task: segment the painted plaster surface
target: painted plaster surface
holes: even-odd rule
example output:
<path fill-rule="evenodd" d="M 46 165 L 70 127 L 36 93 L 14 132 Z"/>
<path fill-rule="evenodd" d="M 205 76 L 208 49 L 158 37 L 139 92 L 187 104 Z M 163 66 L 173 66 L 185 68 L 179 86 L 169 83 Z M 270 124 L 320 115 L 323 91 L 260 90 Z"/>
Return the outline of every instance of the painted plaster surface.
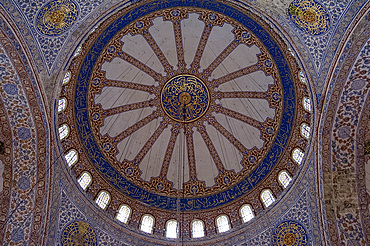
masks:
<path fill-rule="evenodd" d="M 4 244 L 22 244 L 26 242 L 33 244 L 39 242 L 43 223 L 42 214 L 42 209 L 44 205 L 43 199 L 45 194 L 45 174 L 46 152 L 48 147 L 45 146 L 47 137 L 45 131 L 42 112 L 38 104 L 39 95 L 34 90 L 32 80 L 28 77 L 30 70 L 23 62 L 22 53 L 19 55 L 7 36 L 10 32 L 4 24 L 0 33 L 0 56 L 1 62 L 0 79 L 0 95 L 5 110 L 1 112 L 2 120 L 6 119 L 9 123 L 11 130 L 11 134 L 7 135 L 8 140 L 4 141 L 6 145 L 6 153 L 11 149 L 12 166 L 8 166 L 10 161 L 5 159 L 5 168 L 3 174 L 4 181 L 3 190 L 3 201 L 8 203 L 3 204 L 1 220 L 2 227 L 0 232 Z M 9 139 L 12 139 L 11 144 L 11 148 L 9 145 Z M 38 163 L 44 163 L 40 167 Z M 39 180 L 38 186 L 34 188 Z"/>
<path fill-rule="evenodd" d="M 273 232 L 286 221 L 292 224 L 298 224 L 299 226 L 293 228 L 301 228 L 301 232 L 305 231 L 302 238 L 307 238 L 306 244 L 302 243 L 298 245 L 321 245 L 320 231 L 317 227 L 318 217 L 316 204 L 314 199 L 316 194 L 315 185 L 314 161 L 312 160 L 301 183 L 295 187 L 295 190 L 288 199 L 284 199 L 284 201 L 263 216 L 259 217 L 244 225 L 240 224 L 235 229 L 225 235 L 229 239 L 217 239 L 217 235 L 209 236 L 196 242 L 189 240 L 184 245 L 251 245 L 259 245 L 263 246 L 268 245 L 274 240 L 283 240 Z M 92 227 L 96 234 L 98 245 L 173 245 L 174 242 L 171 242 L 162 240 L 160 235 L 149 237 L 141 232 L 136 224 L 136 228 L 122 224 L 117 221 L 117 225 L 113 224 L 108 225 L 103 221 L 97 217 L 98 207 L 87 197 L 82 199 L 78 197 L 68 195 L 76 189 L 76 184 L 70 184 L 62 182 L 59 186 L 59 191 L 55 193 L 54 197 L 59 200 L 58 211 L 58 215 L 55 220 L 57 225 L 56 230 L 54 235 L 55 245 L 60 245 L 61 235 L 63 231 L 68 225 L 74 221 L 83 221 L 88 223 Z M 112 211 L 106 211 L 103 215 L 104 218 L 113 216 Z M 63 175 L 60 170 L 56 169 L 56 175 Z M 123 231 L 118 230 L 118 225 L 123 227 Z M 281 235 L 285 235 L 283 230 Z M 160 234 L 165 233 L 162 230 Z"/>
<path fill-rule="evenodd" d="M 335 86 L 330 100 L 337 100 L 337 106 L 334 104 L 329 105 L 327 116 L 325 124 L 323 141 L 324 145 L 323 159 L 324 169 L 329 172 L 324 172 L 324 178 L 325 200 L 327 215 L 330 222 L 330 238 L 335 242 L 338 237 L 337 243 L 348 243 L 354 241 L 358 241 L 362 246 L 366 244 L 367 227 L 363 227 L 363 223 L 360 212 L 359 195 L 362 196 L 358 187 L 358 182 L 365 182 L 357 179 L 357 173 L 362 173 L 365 171 L 362 167 L 360 170 L 356 164 L 357 133 L 360 117 L 366 108 L 365 103 L 369 94 L 370 84 L 370 71 L 369 67 L 370 55 L 370 40 L 366 40 L 350 68 L 344 64 L 343 71 L 348 73 L 345 81 L 338 80 Z M 326 135 L 328 124 L 332 124 L 332 128 L 330 138 Z M 368 217 L 365 212 L 363 219 Z M 327 151 L 331 154 L 327 155 Z"/>

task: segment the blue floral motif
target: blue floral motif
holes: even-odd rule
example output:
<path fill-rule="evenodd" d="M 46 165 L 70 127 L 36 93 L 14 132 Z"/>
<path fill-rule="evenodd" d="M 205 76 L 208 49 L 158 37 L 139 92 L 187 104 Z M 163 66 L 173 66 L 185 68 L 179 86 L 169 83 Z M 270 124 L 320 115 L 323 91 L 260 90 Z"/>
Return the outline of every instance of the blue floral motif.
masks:
<path fill-rule="evenodd" d="M 18 137 L 23 140 L 26 140 L 30 138 L 31 137 L 31 133 L 30 129 L 25 127 L 21 127 L 20 129 L 19 127 L 17 134 L 18 132 Z"/>
<path fill-rule="evenodd" d="M 18 93 L 18 89 L 16 85 L 12 84 L 6 84 L 2 86 L 4 87 L 3 88 L 6 93 L 10 95 L 17 95 Z"/>

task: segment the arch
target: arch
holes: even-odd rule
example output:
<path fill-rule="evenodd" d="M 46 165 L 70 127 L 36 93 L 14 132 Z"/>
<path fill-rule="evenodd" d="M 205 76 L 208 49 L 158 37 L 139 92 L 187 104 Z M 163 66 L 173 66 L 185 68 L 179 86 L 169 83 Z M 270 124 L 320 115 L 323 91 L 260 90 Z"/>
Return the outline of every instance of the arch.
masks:
<path fill-rule="evenodd" d="M 228 216 L 224 215 L 221 215 L 216 218 L 216 225 L 218 233 L 221 233 L 229 231 L 231 228 L 229 221 L 229 220 Z"/>
<path fill-rule="evenodd" d="M 66 161 L 69 167 L 71 167 L 75 164 L 77 163 L 78 159 L 78 154 L 76 150 L 72 149 L 65 155 L 65 157 Z"/>
<path fill-rule="evenodd" d="M 154 217 L 151 215 L 147 214 L 143 216 L 141 221 L 140 230 L 147 233 L 151 234 L 153 230 L 154 224 Z"/>
<path fill-rule="evenodd" d="M 127 223 L 131 213 L 131 208 L 127 205 L 123 204 L 125 205 L 121 205 L 118 212 L 116 216 L 116 219 L 124 223 Z"/>
<path fill-rule="evenodd" d="M 197 219 L 192 221 L 191 226 L 192 237 L 194 238 L 198 238 L 206 236 L 205 235 L 204 226 L 204 222 L 200 220 Z"/>
<path fill-rule="evenodd" d="M 91 184 L 92 180 L 92 179 L 91 175 L 87 172 L 83 172 L 77 181 L 79 183 L 83 190 L 86 190 L 89 185 Z"/>
<path fill-rule="evenodd" d="M 266 209 L 268 207 L 275 202 L 275 198 L 272 193 L 270 189 L 266 189 L 262 191 L 260 196 L 263 203 Z"/>
<path fill-rule="evenodd" d="M 279 183 L 284 187 L 282 188 L 287 188 L 287 187 L 290 183 L 292 179 L 290 175 L 289 175 L 287 171 L 281 171 L 278 176 L 278 179 Z"/>
<path fill-rule="evenodd" d="M 101 191 L 98 196 L 95 202 L 96 202 L 96 203 L 100 208 L 105 209 L 107 206 L 110 200 L 110 196 L 108 192 L 106 191 Z"/>
<path fill-rule="evenodd" d="M 242 219 L 243 223 L 245 223 L 249 221 L 255 217 L 252 209 L 251 205 L 247 204 L 244 204 L 240 209 L 240 215 Z"/>
<path fill-rule="evenodd" d="M 58 101 L 58 113 L 59 113 L 65 110 L 65 109 L 67 105 L 67 99 L 63 97 L 62 99 L 61 97 Z"/>
<path fill-rule="evenodd" d="M 178 236 L 178 222 L 176 220 L 172 219 L 166 222 L 166 237 L 169 238 L 177 238 Z"/>
<path fill-rule="evenodd" d="M 308 124 L 304 123 L 302 123 L 301 128 L 301 134 L 304 138 L 309 139 L 310 135 L 311 128 Z"/>
<path fill-rule="evenodd" d="M 292 157 L 294 161 L 300 165 L 302 163 L 304 156 L 304 155 L 303 151 L 299 148 L 295 148 L 292 153 Z"/>
<path fill-rule="evenodd" d="M 60 126 L 58 130 L 59 134 L 60 141 L 61 140 L 62 140 L 68 136 L 69 134 L 69 126 L 66 124 L 64 124 Z"/>

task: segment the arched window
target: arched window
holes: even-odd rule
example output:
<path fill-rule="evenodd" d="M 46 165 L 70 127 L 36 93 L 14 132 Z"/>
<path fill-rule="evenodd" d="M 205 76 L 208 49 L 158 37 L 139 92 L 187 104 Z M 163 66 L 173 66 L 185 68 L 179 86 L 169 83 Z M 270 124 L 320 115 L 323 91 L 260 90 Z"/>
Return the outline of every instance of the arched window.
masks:
<path fill-rule="evenodd" d="M 60 140 L 62 140 L 66 137 L 67 137 L 69 133 L 69 129 L 68 125 L 64 124 L 63 125 L 59 127 L 59 134 Z"/>
<path fill-rule="evenodd" d="M 71 77 L 71 72 L 69 71 L 67 71 L 63 79 L 62 85 L 66 85 L 69 81 Z"/>
<path fill-rule="evenodd" d="M 86 189 L 90 184 L 92 180 L 92 179 L 91 175 L 87 172 L 83 172 L 79 179 L 77 180 L 80 185 L 84 191 L 85 189 L 86 191 Z"/>
<path fill-rule="evenodd" d="M 275 200 L 275 199 L 272 193 L 269 189 L 264 190 L 261 194 L 261 199 L 266 208 L 270 206 Z"/>
<path fill-rule="evenodd" d="M 192 236 L 193 238 L 197 238 L 204 237 L 205 236 L 204 225 L 203 221 L 199 220 L 194 220 L 191 225 L 192 232 Z"/>
<path fill-rule="evenodd" d="M 300 70 L 299 75 L 301 82 L 306 83 L 306 79 L 303 73 L 303 71 L 301 71 Z"/>
<path fill-rule="evenodd" d="M 221 215 L 217 217 L 216 222 L 217 229 L 218 233 L 221 233 L 226 232 L 230 230 L 230 224 L 227 216 L 225 215 Z"/>
<path fill-rule="evenodd" d="M 285 171 L 284 171 L 280 172 L 280 173 L 278 177 L 278 179 L 281 185 L 285 188 L 288 186 L 292 179 L 289 174 Z"/>
<path fill-rule="evenodd" d="M 311 130 L 310 126 L 305 123 L 304 122 L 301 126 L 301 132 L 302 136 L 306 138 L 307 140 L 310 136 L 310 132 Z"/>
<path fill-rule="evenodd" d="M 98 196 L 95 202 L 96 202 L 96 203 L 100 208 L 105 209 L 107 206 L 110 200 L 110 195 L 105 191 L 101 191 Z"/>
<path fill-rule="evenodd" d="M 65 156 L 66 161 L 69 167 L 73 166 L 77 161 L 78 159 L 78 154 L 76 150 L 73 149 L 69 151 Z"/>
<path fill-rule="evenodd" d="M 140 229 L 140 230 L 144 232 L 149 233 L 151 234 L 153 229 L 154 223 L 154 217 L 150 215 L 144 215 L 142 218 Z"/>
<path fill-rule="evenodd" d="M 299 164 L 301 164 L 304 156 L 304 154 L 302 150 L 298 148 L 297 148 L 293 150 L 292 155 L 293 160 Z"/>
<path fill-rule="evenodd" d="M 311 112 L 312 108 L 311 110 L 311 102 L 309 98 L 305 97 L 303 99 L 303 105 L 305 110 L 309 112 Z"/>
<path fill-rule="evenodd" d="M 131 210 L 129 206 L 125 205 L 121 205 L 119 210 L 116 216 L 116 218 L 120 221 L 124 223 L 127 223 L 130 215 L 131 214 Z"/>
<path fill-rule="evenodd" d="M 246 204 L 242 206 L 240 210 L 240 214 L 243 222 L 245 223 L 249 221 L 254 218 L 254 214 L 251 206 L 247 204 Z"/>
<path fill-rule="evenodd" d="M 73 57 L 75 57 L 79 55 L 80 54 L 82 50 L 81 46 L 79 46 L 75 52 Z"/>
<path fill-rule="evenodd" d="M 178 222 L 175 220 L 169 220 L 168 222 L 167 220 L 166 227 L 166 237 L 169 238 L 177 238 L 178 236 Z"/>
<path fill-rule="evenodd" d="M 294 52 L 290 49 L 292 48 L 288 48 L 288 51 L 292 54 L 290 55 L 295 56 Z"/>
<path fill-rule="evenodd" d="M 58 100 L 58 113 L 64 111 L 66 107 L 67 103 L 67 99 L 66 98 L 62 98 Z"/>

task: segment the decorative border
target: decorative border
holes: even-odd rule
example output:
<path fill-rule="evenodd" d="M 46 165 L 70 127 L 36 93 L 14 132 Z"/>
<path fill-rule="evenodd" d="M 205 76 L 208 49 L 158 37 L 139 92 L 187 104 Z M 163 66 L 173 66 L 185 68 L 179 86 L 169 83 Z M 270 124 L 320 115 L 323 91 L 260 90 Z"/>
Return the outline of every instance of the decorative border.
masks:
<path fill-rule="evenodd" d="M 364 24 L 364 29 L 360 26 L 350 33 L 352 38 L 354 35 L 354 40 L 346 42 L 346 49 L 343 51 L 347 56 L 338 62 L 336 66 L 335 72 L 328 83 L 328 89 L 326 97 L 327 98 L 322 112 L 323 112 L 321 119 L 322 139 L 322 150 L 321 148 L 323 178 L 324 192 L 326 186 L 332 186 L 331 181 L 332 162 L 331 147 L 332 146 L 331 133 L 334 127 L 335 117 L 337 110 L 337 106 L 340 101 L 343 88 L 347 80 L 359 53 L 368 39 L 370 33 L 369 24 L 366 24 L 366 20 L 362 19 L 360 23 Z M 339 245 L 340 243 L 338 227 L 339 219 L 333 210 L 332 205 L 325 205 L 326 212 L 326 221 L 328 228 L 329 237 L 332 244 Z M 357 184 L 361 186 L 361 180 L 357 180 Z M 357 173 L 365 171 L 360 170 L 356 170 Z M 360 209 L 364 204 L 359 203 Z M 364 15 L 360 17 L 366 18 Z M 360 195 L 360 191 L 356 193 Z"/>
<path fill-rule="evenodd" d="M 21 47 L 23 43 L 20 44 L 12 29 L 4 20 L 0 29 L 0 41 L 11 59 L 21 82 L 28 100 L 27 100 L 32 112 L 34 123 L 36 127 L 37 145 L 36 154 L 37 152 L 37 172 L 33 176 L 38 184 L 35 188 L 34 193 L 34 204 L 33 215 L 31 218 L 32 223 L 30 223 L 31 228 L 29 241 L 30 245 L 38 245 L 42 239 L 45 224 L 43 224 L 46 217 L 44 211 L 45 205 L 47 201 L 46 197 L 48 194 L 47 190 L 49 178 L 47 175 L 48 171 L 47 169 L 49 161 L 49 157 L 48 153 L 49 149 L 49 139 L 48 124 L 45 115 L 44 103 L 39 90 L 38 81 L 35 80 L 32 68 L 28 63 L 27 57 Z M 1 16 L 7 17 L 2 14 L 3 13 L 1 8 Z"/>

